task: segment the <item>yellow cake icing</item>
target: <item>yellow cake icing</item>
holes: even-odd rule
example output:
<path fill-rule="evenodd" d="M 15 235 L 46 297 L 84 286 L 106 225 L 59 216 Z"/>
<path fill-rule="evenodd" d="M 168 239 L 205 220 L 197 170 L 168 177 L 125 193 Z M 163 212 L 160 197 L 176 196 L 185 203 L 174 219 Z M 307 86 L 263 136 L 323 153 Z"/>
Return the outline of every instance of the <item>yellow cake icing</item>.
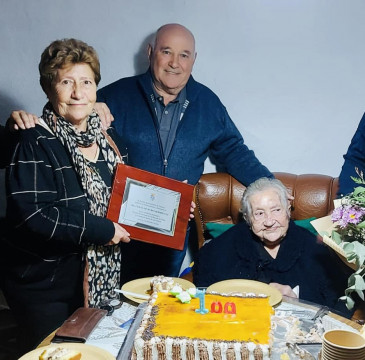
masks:
<path fill-rule="evenodd" d="M 196 298 L 191 299 L 190 303 L 183 303 L 169 293 L 154 291 L 147 305 L 140 325 L 136 332 L 131 360 L 189 359 L 234 359 L 269 360 L 272 339 L 271 324 L 271 317 L 274 313 L 274 309 L 270 306 L 268 297 L 242 294 L 238 295 L 229 295 L 214 293 L 205 293 L 205 306 L 210 312 L 206 314 L 199 314 L 195 310 L 200 308 L 200 300 Z"/>
<path fill-rule="evenodd" d="M 157 299 L 154 305 L 158 308 L 158 312 L 155 316 L 155 327 L 152 329 L 155 336 L 184 337 L 224 341 L 250 341 L 260 344 L 268 344 L 271 325 L 270 317 L 273 313 L 273 309 L 270 305 L 267 297 L 260 298 L 224 296 L 217 294 L 205 294 L 205 306 L 210 312 L 203 315 L 195 312 L 199 307 L 199 298 L 193 298 L 189 304 L 182 304 L 178 299 L 166 293 L 158 293 Z M 232 305 L 229 304 L 235 304 L 236 312 L 232 313 Z M 213 309 L 218 312 L 211 312 L 213 302 Z M 228 313 L 224 312 L 225 308 Z"/>

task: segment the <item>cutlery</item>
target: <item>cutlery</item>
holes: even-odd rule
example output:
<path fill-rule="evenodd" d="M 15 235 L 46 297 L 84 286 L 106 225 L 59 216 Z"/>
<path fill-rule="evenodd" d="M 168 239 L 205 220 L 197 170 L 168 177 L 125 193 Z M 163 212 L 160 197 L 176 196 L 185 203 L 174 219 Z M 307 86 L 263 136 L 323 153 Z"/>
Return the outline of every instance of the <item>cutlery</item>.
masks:
<path fill-rule="evenodd" d="M 329 313 L 329 308 L 326 306 L 322 306 L 313 317 L 313 318 L 311 319 L 315 321 L 317 318 L 321 318 Z"/>
<path fill-rule="evenodd" d="M 119 327 L 124 329 L 128 329 L 132 323 L 135 319 L 133 316 L 132 318 L 131 318 L 128 320 L 124 322 L 120 325 L 119 326 Z"/>
<path fill-rule="evenodd" d="M 147 300 L 151 297 L 149 295 L 139 294 L 141 293 L 136 293 L 124 290 L 115 289 L 114 291 L 118 293 L 120 293 L 124 295 L 130 296 L 141 299 Z"/>
<path fill-rule="evenodd" d="M 329 308 L 325 306 L 323 306 L 318 310 L 312 318 L 300 318 L 301 322 L 301 328 L 306 331 L 309 332 L 315 324 L 316 320 L 319 319 L 320 319 L 327 314 L 328 314 L 329 310 Z"/>
<path fill-rule="evenodd" d="M 288 343 L 287 342 L 287 347 L 296 355 L 301 359 L 306 360 L 316 360 L 317 357 L 322 345 L 320 344 L 311 344 L 316 346 L 316 348 L 311 348 L 305 349 L 301 346 L 304 344 Z"/>

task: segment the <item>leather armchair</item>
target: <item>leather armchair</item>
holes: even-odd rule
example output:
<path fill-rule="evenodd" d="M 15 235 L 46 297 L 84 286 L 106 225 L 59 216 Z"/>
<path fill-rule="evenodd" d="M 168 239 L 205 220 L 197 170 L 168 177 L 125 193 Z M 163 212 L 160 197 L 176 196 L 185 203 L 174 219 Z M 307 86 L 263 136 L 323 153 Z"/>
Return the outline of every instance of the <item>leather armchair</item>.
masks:
<path fill-rule="evenodd" d="M 241 220 L 240 207 L 241 200 L 245 187 L 231 176 L 226 173 L 211 173 L 207 174 L 203 174 L 195 188 L 194 199 L 196 204 L 195 215 L 199 245 L 201 247 L 205 239 L 206 222 L 213 222 L 229 224 L 235 224 Z M 338 178 L 334 178 L 326 175 L 314 174 L 295 175 L 290 173 L 278 172 L 273 174 L 286 186 L 290 194 L 294 196 L 292 203 L 292 211 L 291 215 L 292 219 L 297 220 L 313 217 L 319 218 L 328 215 L 333 209 L 333 200 L 335 199 L 338 187 Z"/>

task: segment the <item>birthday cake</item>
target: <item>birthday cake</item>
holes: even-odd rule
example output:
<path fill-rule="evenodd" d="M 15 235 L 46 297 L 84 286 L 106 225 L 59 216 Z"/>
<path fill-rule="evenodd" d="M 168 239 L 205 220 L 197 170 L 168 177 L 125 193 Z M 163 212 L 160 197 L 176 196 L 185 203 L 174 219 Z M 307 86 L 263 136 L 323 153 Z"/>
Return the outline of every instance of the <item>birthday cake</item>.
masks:
<path fill-rule="evenodd" d="M 184 360 L 205 359 L 227 359 L 231 360 L 240 359 L 265 360 L 270 358 L 272 337 L 271 326 L 271 317 L 274 312 L 269 303 L 269 297 L 245 294 L 225 294 L 213 293 L 197 294 L 188 299 L 183 296 L 179 298 L 172 295 L 176 289 L 172 288 L 169 292 L 153 291 L 146 308 L 140 325 L 136 332 L 131 360 L 180 359 Z M 205 309 L 209 311 L 204 314 L 198 312 Z"/>

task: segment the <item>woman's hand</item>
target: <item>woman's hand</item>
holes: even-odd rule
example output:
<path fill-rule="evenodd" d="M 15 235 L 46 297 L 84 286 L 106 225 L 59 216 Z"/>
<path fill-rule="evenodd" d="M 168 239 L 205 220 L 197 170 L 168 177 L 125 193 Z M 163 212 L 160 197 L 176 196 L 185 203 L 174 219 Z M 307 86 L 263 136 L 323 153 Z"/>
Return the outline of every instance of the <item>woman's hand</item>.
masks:
<path fill-rule="evenodd" d="M 293 292 L 292 288 L 288 285 L 284 285 L 277 283 L 270 283 L 269 285 L 279 290 L 282 295 L 290 297 L 297 298 L 297 295 Z"/>
<path fill-rule="evenodd" d="M 105 245 L 115 245 L 121 242 L 127 243 L 130 242 L 130 234 L 121 226 L 117 223 L 112 223 L 114 224 L 115 232 L 114 237 Z"/>
<path fill-rule="evenodd" d="M 106 104 L 101 102 L 97 102 L 94 106 L 95 111 L 97 112 L 100 118 L 102 124 L 102 128 L 105 130 L 109 128 L 111 124 L 112 121 L 114 121 L 114 118 L 110 111 L 110 110 Z"/>
<path fill-rule="evenodd" d="M 26 129 L 34 127 L 38 122 L 38 118 L 35 114 L 28 113 L 22 110 L 18 110 L 12 112 L 8 120 L 7 125 L 9 129 L 11 132 L 17 130 L 22 129 Z"/>

